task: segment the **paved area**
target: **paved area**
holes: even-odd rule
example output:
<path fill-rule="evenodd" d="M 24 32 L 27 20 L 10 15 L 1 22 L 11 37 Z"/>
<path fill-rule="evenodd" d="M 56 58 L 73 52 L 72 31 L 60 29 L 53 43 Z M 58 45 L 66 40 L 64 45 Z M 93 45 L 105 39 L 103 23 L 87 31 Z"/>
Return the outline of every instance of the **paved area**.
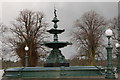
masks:
<path fill-rule="evenodd" d="M 2 79 L 2 76 L 4 72 L 4 70 L 0 70 L 0 80 Z"/>
<path fill-rule="evenodd" d="M 99 78 L 28 78 L 20 79 L 22 78 L 19 78 L 15 79 L 1 79 L 4 80 L 120 80 L 118 79 L 111 79 Z"/>

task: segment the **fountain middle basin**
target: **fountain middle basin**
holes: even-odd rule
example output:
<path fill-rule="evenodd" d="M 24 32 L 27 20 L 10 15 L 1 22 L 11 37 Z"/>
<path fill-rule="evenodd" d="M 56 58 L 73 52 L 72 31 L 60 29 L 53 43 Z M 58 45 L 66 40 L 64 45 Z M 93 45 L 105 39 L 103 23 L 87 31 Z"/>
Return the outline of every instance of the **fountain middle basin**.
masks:
<path fill-rule="evenodd" d="M 52 41 L 54 42 L 45 42 L 44 45 L 50 48 L 62 48 L 68 45 L 71 45 L 71 43 L 67 42 L 62 42 L 58 41 L 60 42 L 56 41 Z"/>

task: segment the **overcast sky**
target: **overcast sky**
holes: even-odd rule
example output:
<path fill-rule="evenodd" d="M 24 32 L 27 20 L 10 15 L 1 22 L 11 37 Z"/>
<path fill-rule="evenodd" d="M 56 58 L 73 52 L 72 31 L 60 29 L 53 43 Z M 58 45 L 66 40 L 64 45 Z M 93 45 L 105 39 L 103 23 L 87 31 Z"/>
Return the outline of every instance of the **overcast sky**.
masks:
<path fill-rule="evenodd" d="M 18 16 L 19 12 L 20 11 L 24 9 L 29 9 L 35 11 L 41 11 L 46 15 L 46 19 L 49 24 L 49 29 L 53 27 L 53 23 L 50 21 L 52 20 L 54 16 L 53 12 L 54 6 L 54 4 L 57 10 L 58 19 L 60 20 L 59 24 L 58 24 L 60 29 L 65 29 L 65 32 L 61 34 L 60 35 L 59 37 L 60 41 L 70 41 L 70 33 L 72 30 L 73 25 L 74 27 L 74 21 L 79 18 L 86 12 L 92 10 L 96 11 L 98 13 L 103 16 L 107 19 L 112 19 L 112 18 L 117 16 L 118 14 L 118 7 L 117 2 L 53 2 L 55 3 L 51 2 L 2 2 L 4 3 L 0 3 L 1 7 L 0 6 L 0 11 L 2 14 L 0 15 L 3 23 L 9 27 L 11 26 L 11 21 L 14 21 L 17 16 Z M 68 46 L 63 49 L 62 48 L 62 53 L 64 54 L 66 58 L 69 58 L 76 53 L 75 47 L 73 46 Z"/>

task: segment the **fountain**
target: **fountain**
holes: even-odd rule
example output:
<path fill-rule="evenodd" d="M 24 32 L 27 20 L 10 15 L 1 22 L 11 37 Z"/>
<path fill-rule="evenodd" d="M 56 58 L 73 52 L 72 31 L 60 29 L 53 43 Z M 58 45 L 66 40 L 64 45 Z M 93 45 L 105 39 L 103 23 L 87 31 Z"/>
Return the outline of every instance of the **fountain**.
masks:
<path fill-rule="evenodd" d="M 60 21 L 57 19 L 56 10 L 54 10 L 54 15 L 55 15 L 52 21 L 53 23 L 54 21 L 54 28 L 53 28 L 49 30 L 46 31 L 49 32 L 49 33 L 54 35 L 53 41 L 45 42 L 44 42 L 41 44 L 47 47 L 52 48 L 52 49 L 49 55 L 46 59 L 45 64 L 44 62 L 44 67 L 22 67 L 6 69 L 2 80 L 13 79 L 33 79 L 31 80 L 35 79 L 33 78 L 38 79 L 36 78 L 41 79 L 47 79 L 49 78 L 53 80 L 56 79 L 69 79 L 85 77 L 98 76 L 103 76 L 103 74 L 105 70 L 105 68 L 100 66 L 70 66 L 61 52 L 60 48 L 62 48 L 68 45 L 71 45 L 71 43 L 67 42 L 63 42 L 58 40 L 58 34 L 60 34 L 66 30 L 62 29 L 64 30 L 58 29 L 57 21 L 58 22 Z"/>
<path fill-rule="evenodd" d="M 54 28 L 53 28 L 49 30 L 46 31 L 49 32 L 49 33 L 54 35 L 54 40 L 51 42 L 44 42 L 43 46 L 44 45 L 50 48 L 52 48 L 50 55 L 48 56 L 44 65 L 44 67 L 58 67 L 63 66 L 68 67 L 69 65 L 70 64 L 66 62 L 68 61 L 66 61 L 64 56 L 61 54 L 61 50 L 58 49 L 61 48 L 62 48 L 68 45 L 71 45 L 71 43 L 67 42 L 62 42 L 58 41 L 58 34 L 60 34 L 66 30 L 62 29 L 64 30 L 58 29 L 57 30 L 58 27 L 57 22 L 59 22 L 58 18 L 57 20 L 56 10 L 54 10 L 54 14 L 55 16 L 52 21 L 53 23 L 54 21 Z"/>

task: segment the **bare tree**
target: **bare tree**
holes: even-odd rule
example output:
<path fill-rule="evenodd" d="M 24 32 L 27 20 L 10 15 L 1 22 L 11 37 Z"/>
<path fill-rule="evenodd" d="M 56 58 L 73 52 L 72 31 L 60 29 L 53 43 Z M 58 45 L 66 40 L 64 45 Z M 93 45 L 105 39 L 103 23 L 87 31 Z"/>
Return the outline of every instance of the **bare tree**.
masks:
<path fill-rule="evenodd" d="M 5 31 L 4 26 L 1 22 L 0 25 L 0 59 L 1 61 L 3 57 L 2 48 L 2 40 L 3 34 L 1 34 Z"/>
<path fill-rule="evenodd" d="M 114 38 L 113 36 L 114 41 L 119 42 L 120 42 L 120 25 L 119 27 L 120 23 L 120 18 L 118 17 L 113 18 L 110 22 L 113 30 L 113 32 L 114 36 L 113 34 Z"/>
<path fill-rule="evenodd" d="M 4 39 L 5 34 L 3 33 L 5 33 L 9 30 L 8 29 L 3 23 L 0 23 L 0 56 L 2 59 L 6 56 L 2 53 L 5 53 L 4 46 L 5 48 L 4 44 L 5 46 L 4 41 L 5 43 L 5 37 Z"/>
<path fill-rule="evenodd" d="M 120 25 L 119 27 L 120 23 L 120 17 L 115 17 L 110 21 L 113 32 L 113 38 L 112 36 L 114 43 L 119 43 L 120 45 Z M 115 53 L 119 52 L 119 48 L 118 50 L 115 46 L 114 49 L 114 53 Z"/>
<path fill-rule="evenodd" d="M 102 35 L 104 32 L 104 30 L 106 23 L 104 18 L 94 11 L 89 11 L 85 13 L 84 14 L 80 19 L 76 20 L 75 25 L 74 29 L 75 27 L 75 29 L 73 33 L 73 39 L 72 37 L 73 41 L 77 44 L 78 55 L 81 56 L 85 56 L 88 60 L 90 64 L 90 65 L 94 65 L 95 63 L 94 64 L 95 60 L 95 57 L 100 57 L 102 55 L 103 57 L 102 50 L 100 49 L 102 46 L 102 41 L 103 43 Z"/>
<path fill-rule="evenodd" d="M 46 32 L 47 24 L 44 19 L 44 14 L 41 12 L 36 12 L 25 9 L 26 10 L 20 11 L 20 13 L 18 17 L 17 17 L 15 22 L 12 23 L 13 27 L 11 28 L 10 29 L 13 35 L 10 39 L 9 37 L 9 42 L 13 45 L 11 45 L 13 49 L 13 51 L 15 51 L 20 59 L 20 61 L 23 67 L 24 65 L 25 67 L 25 51 L 24 49 L 26 45 L 29 47 L 28 55 L 29 57 L 29 61 L 28 59 L 29 65 L 27 66 L 36 66 L 38 61 L 38 57 L 42 55 L 44 55 L 45 51 L 44 53 L 44 47 L 41 46 L 41 42 L 43 42 L 47 36 L 45 32 Z"/>

